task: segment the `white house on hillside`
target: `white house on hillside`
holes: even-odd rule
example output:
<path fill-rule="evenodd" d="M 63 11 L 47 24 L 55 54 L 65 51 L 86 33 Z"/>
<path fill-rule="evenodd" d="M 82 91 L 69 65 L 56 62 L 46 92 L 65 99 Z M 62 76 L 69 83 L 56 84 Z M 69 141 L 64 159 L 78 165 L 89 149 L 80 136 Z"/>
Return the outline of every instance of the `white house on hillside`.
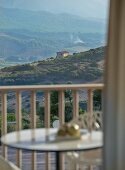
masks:
<path fill-rule="evenodd" d="M 68 51 L 59 51 L 61 52 L 57 52 L 57 56 L 55 57 L 66 57 L 70 54 L 69 53 Z"/>

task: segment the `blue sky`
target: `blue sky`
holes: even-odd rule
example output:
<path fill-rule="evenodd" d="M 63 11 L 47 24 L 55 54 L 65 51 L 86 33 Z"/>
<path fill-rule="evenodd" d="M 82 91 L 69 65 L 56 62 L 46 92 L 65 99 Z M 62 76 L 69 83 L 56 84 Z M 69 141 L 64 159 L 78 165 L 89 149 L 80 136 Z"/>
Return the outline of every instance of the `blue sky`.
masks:
<path fill-rule="evenodd" d="M 0 0 L 0 6 L 16 8 L 19 8 L 33 10 L 44 10 L 56 13 L 68 13 L 76 15 L 79 15 L 86 18 L 106 18 L 108 13 L 108 1 L 110 0 Z"/>

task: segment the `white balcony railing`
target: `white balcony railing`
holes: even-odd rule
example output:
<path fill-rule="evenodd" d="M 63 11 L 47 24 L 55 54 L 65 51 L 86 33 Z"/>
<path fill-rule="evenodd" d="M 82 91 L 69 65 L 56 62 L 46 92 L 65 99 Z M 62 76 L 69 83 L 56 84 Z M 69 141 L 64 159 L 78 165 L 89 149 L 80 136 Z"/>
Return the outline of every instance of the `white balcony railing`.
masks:
<path fill-rule="evenodd" d="M 87 100 L 87 110 L 90 115 L 90 117 L 92 117 L 93 111 L 93 90 L 97 90 L 98 89 L 103 90 L 104 85 L 102 84 L 81 84 L 73 85 L 69 84 L 67 85 L 39 85 L 19 86 L 1 86 L 0 88 L 1 102 L 1 115 L 2 125 L 1 130 L 2 135 L 5 135 L 7 132 L 7 124 L 8 126 L 7 119 L 7 101 L 8 103 L 7 95 L 10 91 L 15 93 L 16 99 L 15 97 L 16 113 L 16 123 L 15 121 L 16 130 L 18 131 L 22 129 L 22 91 L 29 91 L 30 93 L 30 116 L 31 122 L 29 127 L 33 129 L 36 128 L 36 95 L 38 91 L 40 91 L 44 92 L 44 99 L 45 113 L 44 124 L 46 128 L 50 128 L 50 118 L 51 112 L 50 103 L 51 91 L 55 90 L 59 92 L 59 99 L 58 103 L 59 108 L 58 115 L 60 123 L 61 124 L 63 124 L 65 120 L 65 96 L 64 94 L 65 90 L 71 90 L 73 95 L 73 118 L 77 117 L 79 114 L 79 91 L 82 90 L 86 90 L 88 95 Z M 16 163 L 18 167 L 22 167 L 22 152 L 21 150 L 17 150 L 16 157 Z M 32 166 L 32 170 L 36 170 L 37 168 L 37 162 L 36 158 L 37 158 L 36 152 L 32 152 L 31 160 Z M 6 146 L 2 145 L 2 155 L 6 158 L 8 158 L 8 149 Z M 49 154 L 46 154 L 45 162 L 46 164 L 46 170 L 50 170 L 50 166 Z M 91 124 L 91 119 L 90 122 Z"/>

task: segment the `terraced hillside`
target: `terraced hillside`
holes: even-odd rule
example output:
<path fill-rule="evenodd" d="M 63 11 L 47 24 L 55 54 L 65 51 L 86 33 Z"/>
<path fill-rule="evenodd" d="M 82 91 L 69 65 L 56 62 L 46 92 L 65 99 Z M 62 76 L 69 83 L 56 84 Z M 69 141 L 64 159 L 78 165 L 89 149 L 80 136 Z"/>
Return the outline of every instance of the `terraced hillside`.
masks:
<path fill-rule="evenodd" d="M 47 84 L 56 83 L 61 84 L 69 82 L 69 81 L 73 83 L 85 83 L 90 82 L 97 81 L 101 82 L 102 81 L 104 65 L 104 59 L 105 47 L 100 47 L 98 48 L 89 50 L 89 51 L 78 53 L 74 55 L 69 56 L 65 58 L 51 58 L 44 60 L 27 64 L 20 65 L 9 67 L 4 68 L 0 70 L 0 85 L 21 85 L 40 84 Z"/>

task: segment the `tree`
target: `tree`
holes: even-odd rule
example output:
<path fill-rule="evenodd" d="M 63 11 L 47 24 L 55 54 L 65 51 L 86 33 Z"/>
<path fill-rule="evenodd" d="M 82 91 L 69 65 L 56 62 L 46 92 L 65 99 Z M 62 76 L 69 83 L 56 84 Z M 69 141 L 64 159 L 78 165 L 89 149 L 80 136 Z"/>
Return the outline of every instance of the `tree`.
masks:
<path fill-rule="evenodd" d="M 59 92 L 57 91 L 52 91 L 51 94 L 50 104 L 51 110 L 51 126 L 53 122 L 53 121 L 59 119 L 58 110 L 59 112 Z M 73 102 L 72 91 L 70 90 L 66 90 L 65 93 L 65 122 L 69 122 L 73 117 Z M 45 113 L 44 110 L 44 106 L 39 106 L 38 104 L 37 109 L 37 113 L 39 117 L 39 118 L 43 123 L 44 121 L 44 117 Z M 79 114 L 84 114 L 84 110 L 80 108 L 79 110 Z"/>
<path fill-rule="evenodd" d="M 102 108 L 102 101 L 101 94 L 102 94 L 101 90 L 95 90 L 94 93 L 93 98 L 95 110 L 96 110 L 97 107 L 100 111 Z"/>
<path fill-rule="evenodd" d="M 51 109 L 51 125 L 53 121 L 59 119 L 58 111 L 59 103 L 58 99 L 60 98 L 58 98 L 59 92 L 57 91 L 52 91 L 51 94 L 51 99 L 50 103 Z M 72 116 L 72 94 L 71 90 L 66 90 L 65 93 L 65 120 L 66 122 L 70 120 L 71 120 Z M 37 113 L 39 116 L 39 118 L 43 123 L 44 119 L 44 106 L 39 106 L 38 104 L 37 109 Z"/>

